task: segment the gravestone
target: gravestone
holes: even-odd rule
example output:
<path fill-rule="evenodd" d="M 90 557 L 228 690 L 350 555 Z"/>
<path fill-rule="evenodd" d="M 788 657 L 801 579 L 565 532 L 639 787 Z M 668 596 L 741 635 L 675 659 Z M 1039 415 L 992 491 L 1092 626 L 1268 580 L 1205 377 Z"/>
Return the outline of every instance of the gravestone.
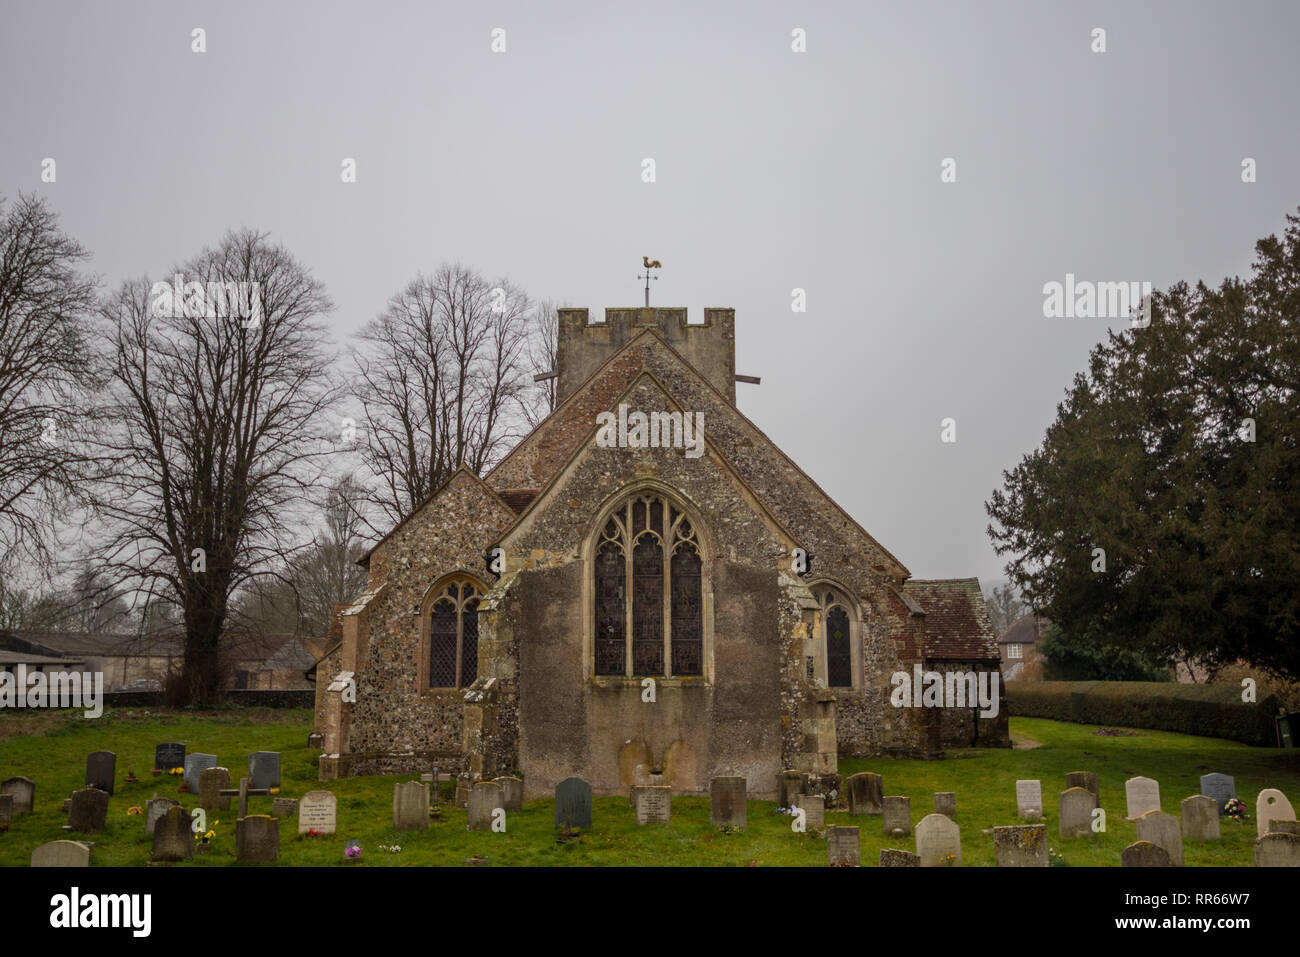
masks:
<path fill-rule="evenodd" d="M 108 793 L 98 788 L 90 787 L 73 792 L 68 813 L 68 826 L 73 831 L 83 833 L 95 833 L 105 828 L 109 799 Z"/>
<path fill-rule="evenodd" d="M 712 778 L 710 786 L 710 822 L 713 827 L 727 827 L 743 829 L 747 827 L 747 782 L 744 777 L 734 776 Z"/>
<path fill-rule="evenodd" d="M 922 867 L 961 866 L 960 828 L 948 815 L 937 812 L 925 816 L 915 827 L 917 852 Z"/>
<path fill-rule="evenodd" d="M 522 810 L 523 784 L 522 779 L 512 776 L 503 776 L 494 780 L 500 786 L 502 794 L 502 806 L 507 812 L 518 811 Z"/>
<path fill-rule="evenodd" d="M 169 772 L 176 768 L 184 768 L 186 753 L 186 745 L 173 742 L 156 745 L 154 769 Z"/>
<path fill-rule="evenodd" d="M 657 823 L 666 824 L 670 823 L 671 809 L 671 786 L 653 786 L 638 787 L 636 809 L 636 820 L 638 825 L 645 825 L 651 823 Z"/>
<path fill-rule="evenodd" d="M 110 795 L 114 793 L 114 787 L 116 756 L 114 752 L 100 750 L 92 753 L 86 758 L 85 786 L 98 788 Z"/>
<path fill-rule="evenodd" d="M 1134 822 L 1148 812 L 1154 810 L 1160 810 L 1161 806 L 1158 782 L 1149 778 L 1138 776 L 1128 780 L 1125 785 L 1127 805 L 1127 819 Z"/>
<path fill-rule="evenodd" d="M 0 831 L 8 830 L 15 815 L 13 810 L 14 804 L 14 799 L 12 795 L 6 794 L 0 794 Z"/>
<path fill-rule="evenodd" d="M 885 836 L 909 836 L 912 832 L 910 816 L 910 798 L 906 796 L 884 796 L 882 803 L 883 827 Z"/>
<path fill-rule="evenodd" d="M 1296 816 L 1293 808 L 1286 796 L 1280 790 L 1268 788 L 1260 791 L 1256 803 L 1257 837 L 1264 837 L 1269 831 L 1269 822 L 1273 820 L 1295 820 Z"/>
<path fill-rule="evenodd" d="M 883 867 L 920 867 L 920 857 L 909 851 L 899 849 L 885 848 L 880 851 L 879 855 L 878 866 Z"/>
<path fill-rule="evenodd" d="M 1095 807 L 1100 807 L 1100 800 L 1098 776 L 1093 772 L 1076 771 L 1067 773 L 1066 778 L 1066 789 L 1074 787 L 1080 787 L 1090 792 L 1094 796 Z"/>
<path fill-rule="evenodd" d="M 151 836 L 155 833 L 156 824 L 167 812 L 170 807 L 178 806 L 178 802 L 168 797 L 155 797 L 147 803 L 146 809 L 145 834 Z"/>
<path fill-rule="evenodd" d="M 326 790 L 311 790 L 299 798 L 297 810 L 298 818 L 297 834 L 302 835 L 314 830 L 318 834 L 335 834 L 337 827 L 337 797 L 333 792 Z"/>
<path fill-rule="evenodd" d="M 1162 847 L 1147 841 L 1139 840 L 1123 849 L 1121 856 L 1122 867 L 1170 867 L 1171 863 L 1169 855 Z"/>
<path fill-rule="evenodd" d="M 421 830 L 427 828 L 429 816 L 429 788 L 427 784 L 412 781 L 398 784 L 394 786 L 393 827 L 399 830 Z M 300 811 L 300 827 L 303 819 Z"/>
<path fill-rule="evenodd" d="M 179 861 L 193 858 L 195 841 L 192 829 L 192 818 L 188 811 L 178 805 L 172 805 L 157 822 L 154 830 L 151 857 L 155 861 Z"/>
<path fill-rule="evenodd" d="M 474 785 L 468 800 L 467 830 L 490 830 L 493 822 L 493 812 L 503 807 L 502 789 L 497 783 L 480 781 Z"/>
<path fill-rule="evenodd" d="M 804 809 L 805 815 L 805 829 L 807 833 L 820 832 L 825 829 L 824 816 L 824 798 L 820 795 L 801 794 L 796 796 L 796 807 Z"/>
<path fill-rule="evenodd" d="M 1300 821 L 1294 821 L 1278 820 L 1276 819 L 1269 822 L 1269 833 L 1281 833 L 1300 834 Z"/>
<path fill-rule="evenodd" d="M 1041 786 L 1041 781 L 1036 779 L 1029 780 L 1017 780 L 1015 785 L 1018 817 L 1029 820 L 1041 819 L 1043 815 L 1043 806 Z"/>
<path fill-rule="evenodd" d="M 805 772 L 788 769 L 778 773 L 778 806 L 789 808 L 795 806 L 795 797 L 805 790 L 808 774 Z"/>
<path fill-rule="evenodd" d="M 292 817 L 297 813 L 298 807 L 298 800 L 290 798 L 273 797 L 272 816 L 279 818 L 287 818 Z"/>
<path fill-rule="evenodd" d="M 860 835 L 858 826 L 832 826 L 828 831 L 828 866 L 860 866 Z"/>
<path fill-rule="evenodd" d="M 32 853 L 30 867 L 90 867 L 91 847 L 81 842 L 66 840 L 58 840 L 38 846 Z"/>
<path fill-rule="evenodd" d="M 1254 863 L 1256 867 L 1300 867 L 1300 834 L 1274 832 L 1257 839 L 1254 846 Z"/>
<path fill-rule="evenodd" d="M 638 785 L 634 784 L 629 787 L 629 808 L 635 811 L 637 800 L 637 794 L 641 787 L 649 785 Z"/>
<path fill-rule="evenodd" d="M 993 830 L 996 863 L 997 867 L 1049 867 L 1048 847 L 1045 824 L 1037 825 L 995 826 Z"/>
<path fill-rule="evenodd" d="M 13 813 L 16 816 L 33 812 L 35 787 L 34 782 L 25 777 L 17 776 L 8 779 L 0 784 L 0 794 L 11 795 L 14 799 Z"/>
<path fill-rule="evenodd" d="M 203 769 L 215 767 L 219 764 L 216 755 L 201 753 L 191 753 L 186 756 L 184 762 L 184 773 L 183 777 L 191 793 L 199 793 L 199 775 Z"/>
<path fill-rule="evenodd" d="M 276 818 L 266 815 L 251 815 L 236 820 L 236 842 L 237 860 L 241 863 L 268 863 L 278 860 L 279 842 L 279 822 Z"/>
<path fill-rule="evenodd" d="M 475 782 L 473 774 L 463 774 L 457 777 L 457 784 L 455 792 L 454 803 L 455 807 L 460 808 L 467 808 L 470 794 Z"/>
<path fill-rule="evenodd" d="M 579 777 L 570 777 L 557 784 L 555 790 L 555 827 L 578 828 L 587 829 L 591 828 L 592 814 L 591 810 L 592 792 L 591 785 Z"/>
<path fill-rule="evenodd" d="M 879 815 L 883 813 L 883 779 L 881 775 L 870 772 L 862 772 L 849 776 L 844 783 L 848 796 L 850 816 Z"/>
<path fill-rule="evenodd" d="M 934 792 L 934 809 L 935 813 L 942 814 L 950 818 L 955 818 L 956 800 L 955 792 Z"/>
<path fill-rule="evenodd" d="M 222 790 L 230 790 L 230 771 L 222 766 L 202 769 L 199 775 L 198 803 L 205 811 L 230 811 L 230 797 L 221 795 Z"/>
<path fill-rule="evenodd" d="M 314 732 L 308 736 L 308 748 L 313 749 L 323 749 L 324 745 L 324 736 L 322 733 Z"/>
<path fill-rule="evenodd" d="M 1214 798 L 1204 795 L 1196 795 L 1183 800 L 1180 805 L 1183 837 L 1187 839 L 1200 841 L 1221 839 L 1220 822 L 1217 803 Z"/>
<path fill-rule="evenodd" d="M 1092 813 L 1096 806 L 1096 799 L 1091 792 L 1081 787 L 1072 787 L 1060 793 L 1058 828 L 1060 837 L 1067 838 L 1087 836 L 1092 833 Z"/>
<path fill-rule="evenodd" d="M 1172 866 L 1181 867 L 1184 862 L 1181 827 L 1178 818 L 1162 811 L 1152 810 L 1141 816 L 1136 823 L 1137 841 L 1146 841 L 1161 847 L 1168 855 Z"/>
<path fill-rule="evenodd" d="M 279 788 L 281 784 L 281 756 L 279 752 L 259 751 L 249 756 L 248 763 L 248 774 L 252 788 L 257 789 Z"/>
<path fill-rule="evenodd" d="M 1211 798 L 1216 802 L 1218 815 L 1223 816 L 1225 803 L 1235 796 L 1235 779 L 1229 775 L 1215 772 L 1201 776 L 1200 781 L 1200 793 Z"/>

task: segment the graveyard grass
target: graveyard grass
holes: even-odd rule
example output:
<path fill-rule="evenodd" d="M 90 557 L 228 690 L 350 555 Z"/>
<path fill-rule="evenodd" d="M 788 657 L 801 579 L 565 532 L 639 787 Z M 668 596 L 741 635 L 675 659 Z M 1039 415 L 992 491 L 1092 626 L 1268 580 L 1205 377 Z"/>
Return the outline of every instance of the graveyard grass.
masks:
<path fill-rule="evenodd" d="M 363 846 L 362 866 L 463 865 L 474 855 L 500 866 L 698 865 L 826 866 L 826 841 L 791 832 L 790 818 L 776 813 L 773 802 L 749 801 L 747 831 L 725 834 L 710 827 L 707 795 L 672 797 L 672 824 L 638 827 L 626 797 L 597 797 L 593 803 L 593 829 L 571 843 L 556 843 L 551 799 L 526 801 L 522 812 L 508 813 L 506 834 L 466 831 L 466 811 L 450 806 L 450 784 L 443 783 L 442 816 L 425 831 L 397 832 L 391 826 L 394 783 L 415 778 L 408 774 L 317 782 L 316 753 L 305 745 L 312 718 L 310 710 L 149 713 L 125 709 L 108 711 L 97 721 L 56 713 L 0 713 L 0 779 L 22 774 L 36 781 L 36 814 L 20 816 L 0 839 L 0 865 L 26 866 L 34 848 L 47 841 L 80 837 L 63 831 L 62 800 L 83 784 L 86 754 L 102 748 L 117 752 L 117 777 L 106 830 L 94 836 L 93 866 L 146 866 L 152 841 L 144 834 L 144 817 L 126 814 L 132 804 L 143 808 L 155 791 L 195 808 L 196 794 L 178 795 L 179 777 L 151 774 L 156 743 L 182 741 L 190 751 L 216 753 L 236 784 L 247 771 L 247 756 L 258 749 L 282 751 L 282 796 L 299 798 L 310 789 L 329 788 L 338 796 L 338 834 L 318 839 L 298 838 L 296 817 L 281 820 L 280 860 L 276 866 L 343 865 L 345 844 L 355 840 Z M 1013 717 L 1012 733 L 1042 743 L 1037 749 L 951 751 L 945 761 L 855 759 L 840 761 L 841 775 L 870 770 L 884 775 L 884 794 L 910 796 L 913 825 L 933 809 L 934 791 L 956 791 L 964 866 L 994 866 L 993 839 L 982 830 L 1016 822 L 1015 780 L 1041 779 L 1053 864 L 1069 866 L 1119 866 L 1121 849 L 1136 840 L 1135 824 L 1125 821 L 1124 781 L 1139 774 L 1159 780 L 1163 811 L 1179 816 L 1181 799 L 1199 792 L 1199 776 L 1214 770 L 1232 775 L 1252 817 L 1239 823 L 1224 818 L 1220 842 L 1185 842 L 1186 866 L 1251 866 L 1255 835 L 1254 800 L 1261 787 L 1276 787 L 1300 804 L 1300 752 L 1258 748 L 1227 741 L 1145 730 L 1134 737 L 1096 736 L 1096 727 Z M 1092 837 L 1062 840 L 1057 834 L 1057 798 L 1068 771 L 1096 771 L 1108 830 Z M 826 813 L 826 823 L 860 826 L 863 865 L 875 865 L 881 847 L 914 848 L 913 838 L 885 838 L 880 816 L 852 818 L 841 810 Z M 229 811 L 209 813 L 209 826 L 217 831 L 211 850 L 178 867 L 235 865 L 235 808 Z M 249 797 L 249 813 L 271 813 L 271 797 Z M 381 852 L 380 845 L 400 845 L 401 853 Z M 124 783 L 131 769 L 140 781 Z"/>

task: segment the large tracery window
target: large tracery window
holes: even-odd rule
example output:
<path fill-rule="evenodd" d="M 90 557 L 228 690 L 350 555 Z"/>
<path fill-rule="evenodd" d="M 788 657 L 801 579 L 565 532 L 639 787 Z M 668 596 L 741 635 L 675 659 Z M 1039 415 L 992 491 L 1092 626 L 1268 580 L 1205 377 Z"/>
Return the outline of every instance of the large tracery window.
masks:
<path fill-rule="evenodd" d="M 464 688 L 473 683 L 477 676 L 478 617 L 477 610 L 482 591 L 478 583 L 466 577 L 457 577 L 436 588 L 427 615 L 427 682 L 430 689 Z"/>
<path fill-rule="evenodd" d="M 826 668 L 827 686 L 831 688 L 853 688 L 853 647 L 851 622 L 847 602 L 834 590 L 814 589 L 822 607 L 822 615 Z"/>
<path fill-rule="evenodd" d="M 662 495 L 646 494 L 632 498 L 610 516 L 601 534 L 594 560 L 595 641 L 594 668 L 597 675 L 630 676 L 703 676 L 703 630 L 702 565 L 698 536 L 687 517 Z"/>

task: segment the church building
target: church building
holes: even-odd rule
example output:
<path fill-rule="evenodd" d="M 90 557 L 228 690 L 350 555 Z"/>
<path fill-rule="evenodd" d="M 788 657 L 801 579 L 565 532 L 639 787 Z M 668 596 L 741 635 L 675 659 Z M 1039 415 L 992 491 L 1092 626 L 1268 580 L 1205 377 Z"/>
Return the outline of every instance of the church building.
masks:
<path fill-rule="evenodd" d="M 689 324 L 682 308 L 620 308 L 593 323 L 586 308 L 559 310 L 555 411 L 482 478 L 463 467 L 365 555 L 369 587 L 337 616 L 336 641 L 319 664 L 317 729 L 325 735 L 320 777 L 426 771 L 433 766 L 487 780 L 510 773 L 523 779 L 526 796 L 545 796 L 570 775 L 584 778 L 602 795 L 655 779 L 682 793 L 707 792 L 713 776 L 744 776 L 751 797 L 775 799 L 783 770 L 801 771 L 817 790 L 835 788 L 838 757 L 886 755 L 931 757 L 951 748 L 1010 745 L 1000 680 L 992 716 L 970 700 L 948 707 L 897 706 L 893 676 L 921 672 L 999 674 L 999 652 L 976 579 L 918 580 L 736 408 L 735 310 L 705 308 L 702 324 Z"/>

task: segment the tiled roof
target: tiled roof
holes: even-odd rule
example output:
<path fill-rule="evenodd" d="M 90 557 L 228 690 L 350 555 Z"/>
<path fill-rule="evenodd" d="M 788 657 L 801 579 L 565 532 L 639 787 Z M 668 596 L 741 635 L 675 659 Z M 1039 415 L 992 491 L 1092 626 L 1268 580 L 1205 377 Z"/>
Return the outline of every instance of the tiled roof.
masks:
<path fill-rule="evenodd" d="M 998 638 L 998 645 L 1014 643 L 1025 645 L 1034 645 L 1041 639 L 1043 627 L 1047 624 L 1046 620 L 1035 615 L 1030 614 L 1021 617 L 1006 628 Z"/>
<path fill-rule="evenodd" d="M 978 581 L 974 578 L 942 580 L 910 580 L 904 584 L 904 591 L 917 601 L 925 613 L 924 638 L 924 654 L 925 658 L 957 660 L 997 659 L 999 655 Z"/>
<path fill-rule="evenodd" d="M 71 655 L 95 657 L 132 656 L 154 656 L 161 657 L 183 655 L 183 637 L 164 635 L 143 636 L 132 633 L 112 633 L 33 631 L 13 632 L 16 637 L 35 645 L 50 649 L 61 655 Z"/>

